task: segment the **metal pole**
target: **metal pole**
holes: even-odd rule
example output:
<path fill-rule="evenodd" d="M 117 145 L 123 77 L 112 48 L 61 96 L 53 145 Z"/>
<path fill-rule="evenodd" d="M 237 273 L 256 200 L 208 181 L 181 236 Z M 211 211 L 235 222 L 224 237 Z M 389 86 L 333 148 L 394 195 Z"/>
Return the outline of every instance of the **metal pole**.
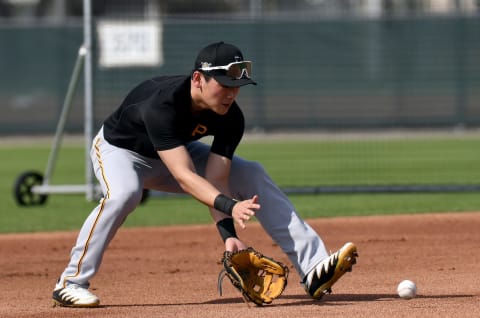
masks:
<path fill-rule="evenodd" d="M 86 51 L 84 73 L 84 88 L 85 124 L 84 122 L 85 152 L 86 198 L 90 201 L 94 199 L 94 184 L 93 173 L 89 154 L 93 136 L 93 99 L 92 60 L 92 21 L 91 0 L 84 0 L 83 5 L 84 13 L 83 17 L 84 37 L 84 44 Z"/>
<path fill-rule="evenodd" d="M 53 169 L 57 158 L 59 149 L 62 139 L 67 118 L 69 114 L 71 108 L 74 95 L 76 91 L 78 81 L 80 73 L 82 69 L 86 51 L 83 46 L 79 49 L 78 54 L 72 75 L 70 81 L 60 117 L 57 127 L 51 153 L 48 159 L 47 165 L 43 181 L 43 185 L 48 185 L 51 177 L 53 173 Z"/>

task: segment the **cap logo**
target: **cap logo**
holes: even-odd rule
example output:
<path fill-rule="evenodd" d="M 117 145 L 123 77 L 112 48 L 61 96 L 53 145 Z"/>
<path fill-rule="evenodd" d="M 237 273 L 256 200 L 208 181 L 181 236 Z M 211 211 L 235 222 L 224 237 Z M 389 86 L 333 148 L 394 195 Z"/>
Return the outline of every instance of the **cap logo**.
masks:
<path fill-rule="evenodd" d="M 200 65 L 201 63 L 201 68 L 207 68 L 211 66 L 212 64 L 213 63 L 205 62 L 201 62 Z"/>
<path fill-rule="evenodd" d="M 234 58 L 236 62 L 239 62 L 243 59 L 239 56 L 234 56 Z"/>

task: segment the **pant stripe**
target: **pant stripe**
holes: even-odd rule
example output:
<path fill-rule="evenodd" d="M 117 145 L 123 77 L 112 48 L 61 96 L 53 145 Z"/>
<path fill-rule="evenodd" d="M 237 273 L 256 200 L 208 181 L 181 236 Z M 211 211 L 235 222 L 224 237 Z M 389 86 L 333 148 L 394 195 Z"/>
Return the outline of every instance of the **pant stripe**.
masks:
<path fill-rule="evenodd" d="M 101 141 L 98 137 L 94 145 L 96 152 L 96 156 L 100 167 L 102 178 L 107 190 L 105 196 L 101 200 L 100 207 L 86 242 L 81 256 L 77 264 L 77 270 L 74 275 L 66 276 L 63 282 L 64 288 L 69 278 L 73 278 L 79 275 L 83 261 L 85 256 L 88 251 L 89 244 L 99 219 L 103 213 L 106 200 L 110 197 L 110 188 L 106 177 L 100 152 L 99 145 Z"/>

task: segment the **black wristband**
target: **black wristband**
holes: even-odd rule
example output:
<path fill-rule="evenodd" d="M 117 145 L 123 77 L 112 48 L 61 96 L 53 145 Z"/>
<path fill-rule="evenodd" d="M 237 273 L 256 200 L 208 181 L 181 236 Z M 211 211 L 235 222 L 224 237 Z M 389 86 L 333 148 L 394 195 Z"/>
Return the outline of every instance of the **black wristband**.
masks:
<path fill-rule="evenodd" d="M 220 194 L 215 198 L 214 203 L 214 208 L 230 216 L 232 216 L 233 207 L 238 202 L 228 197 L 223 194 Z"/>
<path fill-rule="evenodd" d="M 234 237 L 232 238 L 237 238 L 236 229 L 235 231 L 234 223 L 232 218 L 225 218 L 216 223 L 217 228 L 224 242 L 229 238 Z"/>

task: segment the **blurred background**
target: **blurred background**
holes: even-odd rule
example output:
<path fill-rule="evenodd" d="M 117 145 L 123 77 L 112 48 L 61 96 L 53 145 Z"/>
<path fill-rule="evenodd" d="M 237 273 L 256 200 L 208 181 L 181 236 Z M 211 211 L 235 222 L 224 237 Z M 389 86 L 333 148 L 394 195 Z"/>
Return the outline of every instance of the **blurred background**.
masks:
<path fill-rule="evenodd" d="M 253 76 L 260 85 L 242 89 L 239 100 L 247 118 L 247 130 L 252 131 L 326 131 L 331 132 L 400 129 L 440 129 L 452 131 L 479 127 L 480 120 L 480 0 L 286 0 L 176 0 L 96 0 L 91 3 L 92 18 L 93 92 L 93 124 L 95 131 L 107 115 L 117 107 L 127 92 L 141 80 L 161 74 L 186 74 L 190 72 L 198 50 L 211 42 L 221 40 L 235 44 L 241 48 L 246 58 L 254 61 Z M 84 40 L 82 0 L 0 0 L 0 135 L 49 134 L 55 130 L 78 51 Z M 68 133 L 82 133 L 84 125 L 83 81 L 81 79 L 66 127 Z"/>
<path fill-rule="evenodd" d="M 141 81 L 158 75 L 189 74 L 198 51 L 208 44 L 221 40 L 237 45 L 253 63 L 253 77 L 260 85 L 243 87 L 238 101 L 246 116 L 247 137 L 281 135 L 282 145 L 249 145 L 252 151 L 248 155 L 241 146 L 238 153 L 263 163 L 284 190 L 291 186 L 300 193 L 337 192 L 413 192 L 480 191 L 479 147 L 480 107 L 480 0 L 150 0 L 0 0 L 0 142 L 10 137 L 54 134 L 81 46 L 86 42 L 91 49 L 79 79 L 72 106 L 66 120 L 65 134 L 86 135 L 87 145 L 104 120 L 121 102 L 130 89 Z M 87 150 L 86 167 L 87 185 L 93 182 Z M 294 133 L 302 136 L 303 140 L 288 141 Z"/>

